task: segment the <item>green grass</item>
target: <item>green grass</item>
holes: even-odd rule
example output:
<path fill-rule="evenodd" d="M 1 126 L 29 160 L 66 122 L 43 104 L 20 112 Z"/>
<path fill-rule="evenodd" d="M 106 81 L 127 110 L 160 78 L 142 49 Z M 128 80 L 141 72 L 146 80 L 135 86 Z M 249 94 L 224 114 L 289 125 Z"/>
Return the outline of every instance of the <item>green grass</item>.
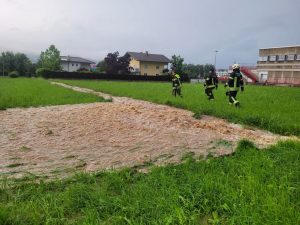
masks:
<path fill-rule="evenodd" d="M 184 84 L 183 91 L 184 99 L 171 97 L 171 83 L 139 82 L 125 82 L 65 80 L 61 82 L 73 85 L 89 88 L 98 91 L 109 93 L 116 96 L 127 96 L 132 98 L 145 100 L 157 103 L 170 105 L 192 111 L 199 117 L 204 114 L 211 115 L 226 119 L 232 122 L 240 123 L 265 129 L 277 133 L 287 135 L 300 135 L 300 88 L 278 87 L 246 86 L 244 93 L 239 92 L 238 97 L 241 103 L 241 108 L 236 108 L 228 104 L 227 96 L 225 96 L 225 89 L 222 84 L 215 93 L 216 100 L 210 103 L 205 96 L 202 84 Z"/>
<path fill-rule="evenodd" d="M 150 161 L 146 166 L 150 167 L 150 172 L 146 174 L 137 172 L 135 168 L 89 174 L 82 174 L 66 179 L 49 181 L 37 177 L 33 174 L 21 179 L 11 180 L 0 176 L 0 225 L 21 224 L 163 224 L 300 224 L 300 142 L 292 141 L 282 142 L 267 149 L 259 150 L 250 142 L 245 140 L 240 142 L 236 152 L 231 156 L 207 159 L 198 161 L 194 159 L 195 155 L 191 151 L 182 156 L 183 163 L 179 165 L 170 165 L 163 167 L 154 167 Z M 184 99 L 174 99 L 170 94 L 170 83 L 86 81 L 63 81 L 69 84 L 85 87 L 119 96 L 125 96 L 188 109 L 194 112 L 198 116 L 209 114 L 228 119 L 232 121 L 260 127 L 282 134 L 300 134 L 300 89 L 294 88 L 246 86 L 246 92 L 238 96 L 242 104 L 240 109 L 229 106 L 222 87 L 216 93 L 216 102 L 208 102 L 204 95 L 202 86 L 198 85 L 184 84 Z M 0 108 L 23 107 L 47 105 L 68 104 L 99 101 L 98 97 L 74 92 L 64 88 L 50 85 L 48 81 L 39 79 L 14 79 L 0 78 Z M 232 145 L 226 140 L 220 139 L 217 144 L 224 146 Z M 7 166 L 19 170 L 22 164 L 14 163 Z M 30 147 L 22 146 L 19 151 L 31 151 Z M 78 167 L 86 165 L 83 160 Z"/>
<path fill-rule="evenodd" d="M 300 150 L 300 142 L 282 142 L 275 146 L 262 150 L 256 149 L 251 142 L 241 141 L 234 155 L 230 156 L 198 161 L 193 160 L 193 155 L 188 156 L 184 163 L 180 165 L 171 165 L 164 167 L 155 167 L 147 174 L 139 173 L 132 169 L 125 169 L 121 171 L 107 172 L 92 174 L 83 174 L 63 180 L 48 182 L 33 180 L 4 180 L 0 182 L 0 224 L 6 225 L 11 224 L 131 224 L 258 224 L 266 225 L 287 224 L 300 224 Z"/>
<path fill-rule="evenodd" d="M 15 79 L 9 78 L 0 78 L 0 111 L 8 108 L 23 107 L 32 107 L 52 105 L 72 104 L 81 103 L 86 103 L 103 101 L 103 99 L 93 95 L 88 94 L 80 93 L 50 84 L 48 81 L 40 79 L 24 78 L 19 78 Z"/>

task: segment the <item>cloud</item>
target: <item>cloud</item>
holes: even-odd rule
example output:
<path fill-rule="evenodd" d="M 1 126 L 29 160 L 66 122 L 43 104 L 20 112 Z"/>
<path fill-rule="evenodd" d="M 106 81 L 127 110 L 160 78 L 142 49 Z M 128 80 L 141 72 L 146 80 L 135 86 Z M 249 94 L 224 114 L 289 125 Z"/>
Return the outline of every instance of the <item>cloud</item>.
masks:
<path fill-rule="evenodd" d="M 262 1 L 256 0 L 249 1 L 243 0 L 200 0 L 154 0 L 150 1 L 144 0 L 88 0 L 84 1 L 76 0 L 0 0 L 1 5 L 0 22 L 1 31 L 0 36 L 1 50 L 10 50 L 38 54 L 43 51 L 51 44 L 55 44 L 64 55 L 75 55 L 100 60 L 109 52 L 118 51 L 122 54 L 128 51 L 146 51 L 165 54 L 169 57 L 174 54 L 179 54 L 184 57 L 187 63 L 214 63 L 214 50 L 219 50 L 218 57 L 218 67 L 227 67 L 234 61 L 240 61 L 255 64 L 259 48 L 263 47 L 298 44 L 300 40 L 300 31 L 297 27 L 300 19 L 300 2 L 296 0 L 266 0 Z"/>

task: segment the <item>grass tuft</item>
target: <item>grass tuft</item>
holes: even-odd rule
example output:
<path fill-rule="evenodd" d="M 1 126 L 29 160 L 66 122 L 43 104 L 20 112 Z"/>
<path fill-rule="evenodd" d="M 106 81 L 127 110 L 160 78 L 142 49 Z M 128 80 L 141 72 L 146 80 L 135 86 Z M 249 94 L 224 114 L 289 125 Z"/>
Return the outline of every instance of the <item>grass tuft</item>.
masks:
<path fill-rule="evenodd" d="M 252 149 L 256 149 L 255 144 L 252 142 L 248 140 L 244 139 L 240 141 L 239 141 L 237 149 L 239 150 Z"/>
<path fill-rule="evenodd" d="M 9 165 L 8 164 L 7 168 L 12 168 L 19 167 L 25 165 L 22 163 L 14 163 Z"/>

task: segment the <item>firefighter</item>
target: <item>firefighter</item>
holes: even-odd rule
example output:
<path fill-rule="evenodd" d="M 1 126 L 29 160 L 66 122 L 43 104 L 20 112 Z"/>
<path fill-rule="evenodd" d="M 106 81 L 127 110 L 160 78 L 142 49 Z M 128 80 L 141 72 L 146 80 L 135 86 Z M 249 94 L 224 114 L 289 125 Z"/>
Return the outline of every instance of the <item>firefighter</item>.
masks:
<path fill-rule="evenodd" d="M 218 79 L 214 69 L 210 69 L 209 74 L 205 77 L 205 81 L 204 85 L 205 89 L 205 93 L 208 97 L 208 100 L 214 100 L 213 90 L 215 87 L 217 91 L 218 85 Z"/>
<path fill-rule="evenodd" d="M 225 85 L 225 87 L 229 86 L 228 87 L 229 90 L 225 94 L 229 96 L 229 102 L 231 105 L 235 105 L 236 107 L 240 106 L 240 104 L 236 97 L 239 89 L 240 88 L 243 93 L 244 89 L 244 84 L 242 75 L 240 71 L 240 65 L 238 64 L 234 64 L 232 67 L 233 71 L 229 76 L 228 81 Z"/>
<path fill-rule="evenodd" d="M 181 93 L 181 89 L 182 85 L 181 81 L 180 76 L 179 74 L 175 73 L 175 71 L 172 71 L 173 78 L 172 79 L 172 93 L 176 98 L 177 93 L 180 97 L 183 97 Z"/>

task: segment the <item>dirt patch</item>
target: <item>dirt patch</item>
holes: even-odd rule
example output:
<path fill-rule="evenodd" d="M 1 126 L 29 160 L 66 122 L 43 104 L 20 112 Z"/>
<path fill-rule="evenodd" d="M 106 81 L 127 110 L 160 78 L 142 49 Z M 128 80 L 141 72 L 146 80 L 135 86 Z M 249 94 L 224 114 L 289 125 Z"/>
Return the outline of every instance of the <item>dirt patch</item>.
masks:
<path fill-rule="evenodd" d="M 93 93 L 112 100 L 114 102 L 43 107 L 23 109 L 10 109 L 0 112 L 0 174 L 5 174 L 9 176 L 20 177 L 27 174 L 54 176 L 61 177 L 78 170 L 87 171 L 93 171 L 131 166 L 143 167 L 143 165 L 172 163 L 179 162 L 185 154 L 191 152 L 197 157 L 204 157 L 208 154 L 218 155 L 231 154 L 240 139 L 246 138 L 254 142 L 260 147 L 264 147 L 286 137 L 275 135 L 269 132 L 244 128 L 240 125 L 229 123 L 224 120 L 205 115 L 199 120 L 192 117 L 193 113 L 189 111 L 123 97 L 113 97 L 86 89 L 75 88 L 79 91 Z"/>

